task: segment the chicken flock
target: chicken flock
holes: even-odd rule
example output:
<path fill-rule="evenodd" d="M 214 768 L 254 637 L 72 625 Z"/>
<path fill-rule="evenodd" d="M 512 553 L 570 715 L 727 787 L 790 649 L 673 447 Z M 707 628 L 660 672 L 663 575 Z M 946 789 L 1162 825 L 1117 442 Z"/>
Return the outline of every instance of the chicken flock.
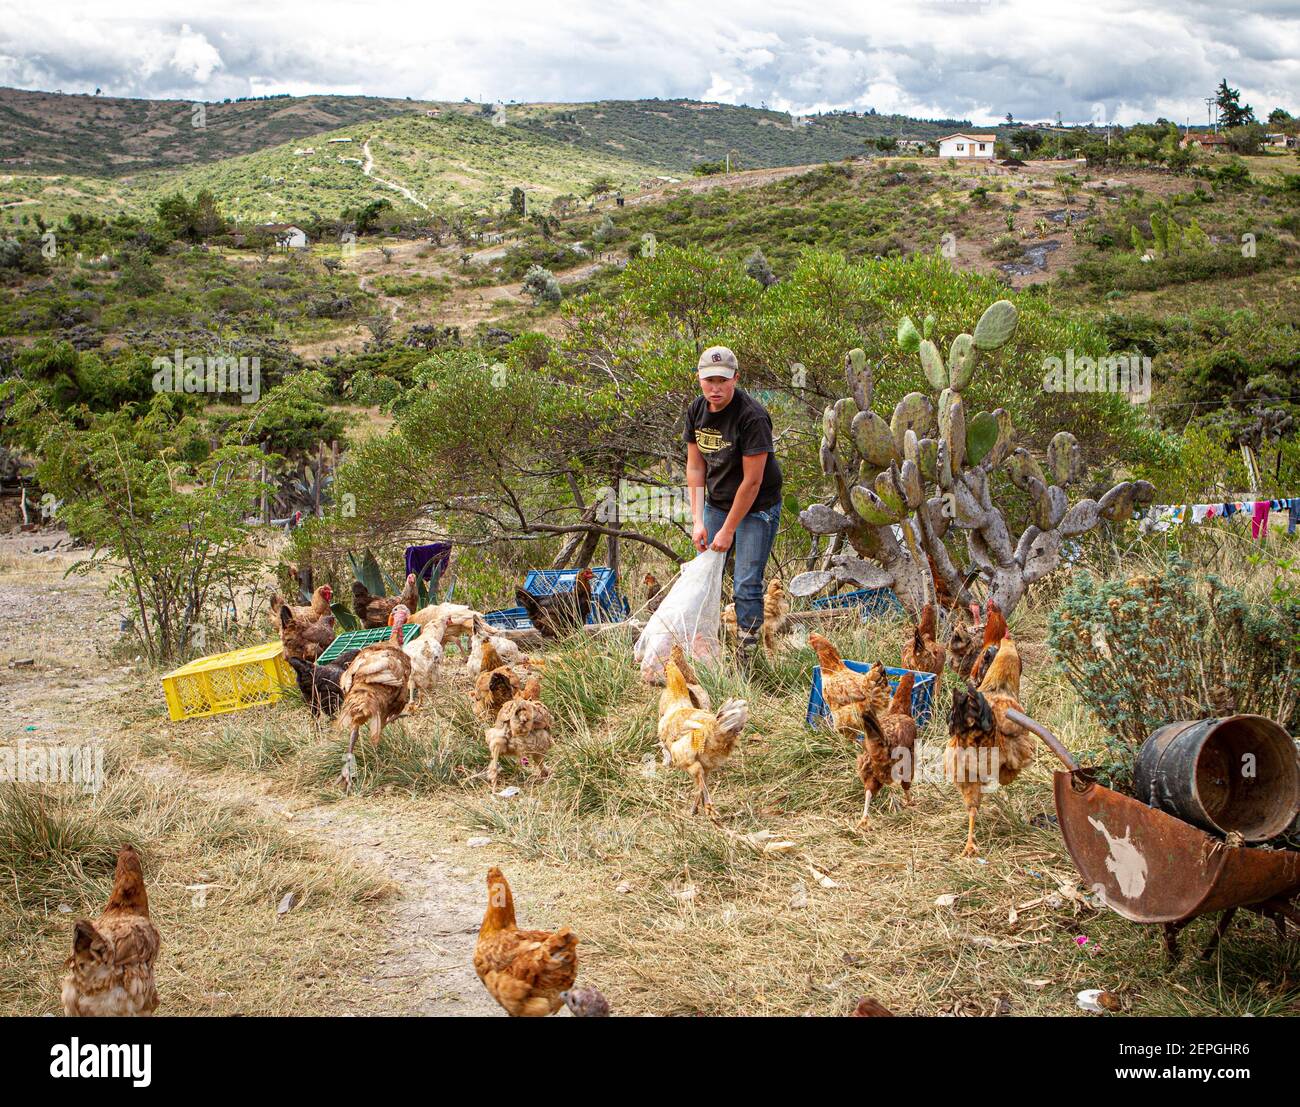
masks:
<path fill-rule="evenodd" d="M 358 581 L 353 606 L 364 624 L 392 628 L 386 638 L 323 663 L 318 659 L 335 637 L 330 586 L 317 588 L 309 605 L 295 608 L 275 594 L 270 613 L 312 715 L 331 717 L 350 735 L 340 778 L 345 791 L 356 779 L 355 745 L 364 730 L 377 749 L 387 723 L 418 711 L 443 678 L 462 680 L 491 760 L 481 775 L 495 792 L 503 759 L 514 759 L 540 784 L 551 775 L 546 761 L 562 735 L 543 697 L 544 659 L 527 656 L 511 636 L 494 632 L 478 611 L 449 602 L 415 609 L 415 578 L 409 575 L 401 596 L 375 598 Z M 1021 657 L 998 605 L 990 600 L 984 611 L 948 609 L 946 645 L 938 636 L 936 608 L 926 603 L 900 645 L 901 674 L 894 682 L 879 659 L 869 667 L 847 664 L 834 644 L 820 632 L 807 635 L 819 666 L 821 694 L 832 730 L 856 746 L 855 768 L 865 794 L 860 827 L 868 828 L 873 798 L 893 784 L 910 807 L 917 739 L 912 697 L 918 675 L 954 672 L 960 683 L 952 692 L 943 772 L 960 795 L 968 818 L 964 857 L 978 852 L 974 831 L 983 793 L 991 787 L 1011 784 L 1034 756 L 1033 736 L 1007 715 L 1023 709 L 1020 699 Z M 151 1015 L 159 1003 L 153 975 L 161 938 L 151 918 L 140 857 L 129 844 L 120 850 L 111 896 L 98 919 L 77 921 L 61 998 L 67 1015 Z M 608 1016 L 607 999 L 593 987 L 576 987 L 579 939 L 567 926 L 550 931 L 519 929 L 511 887 L 499 867 L 487 872 L 487 906 L 473 953 L 473 968 L 489 994 L 511 1016 L 548 1016 L 566 1007 L 577 1017 Z M 746 700 L 730 698 L 715 708 L 681 644 L 676 644 L 666 661 L 656 729 L 663 764 L 691 778 L 690 814 L 719 819 L 709 783 L 731 758 L 750 718 Z M 582 572 L 572 592 L 533 598 L 520 589 L 518 596 L 544 640 L 579 631 L 591 610 L 591 572 Z M 789 628 L 789 603 L 779 580 L 767 592 L 761 642 L 769 653 L 776 652 Z M 644 581 L 649 604 L 664 597 L 658 581 L 648 573 Z M 445 647 L 458 645 L 458 664 L 449 667 Z M 406 642 L 406 625 L 418 624 L 419 634 Z"/>

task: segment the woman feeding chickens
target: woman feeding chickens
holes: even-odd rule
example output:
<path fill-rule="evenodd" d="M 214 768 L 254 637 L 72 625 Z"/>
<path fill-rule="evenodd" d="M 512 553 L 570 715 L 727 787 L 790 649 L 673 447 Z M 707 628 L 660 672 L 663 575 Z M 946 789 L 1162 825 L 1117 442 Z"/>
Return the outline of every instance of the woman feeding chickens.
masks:
<path fill-rule="evenodd" d="M 771 416 L 759 402 L 738 386 L 739 365 L 733 351 L 718 345 L 703 351 L 696 366 L 701 395 L 692 402 L 686 415 L 687 479 L 693 522 L 692 539 L 697 549 L 732 553 L 739 660 L 748 661 L 757 645 L 764 619 L 764 571 L 779 527 L 783 474 L 774 452 Z"/>

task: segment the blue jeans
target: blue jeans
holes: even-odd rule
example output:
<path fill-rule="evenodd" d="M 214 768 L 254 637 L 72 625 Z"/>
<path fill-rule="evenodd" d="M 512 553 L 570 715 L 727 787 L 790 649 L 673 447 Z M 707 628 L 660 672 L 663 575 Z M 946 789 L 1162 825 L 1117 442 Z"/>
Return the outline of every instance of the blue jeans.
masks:
<path fill-rule="evenodd" d="M 733 561 L 734 591 L 737 625 L 743 631 L 757 632 L 763 624 L 764 571 L 778 531 L 781 506 L 779 501 L 767 510 L 752 511 L 742 519 L 737 527 L 729 556 Z M 727 513 L 705 502 L 703 509 L 703 520 L 710 543 L 726 521 Z"/>

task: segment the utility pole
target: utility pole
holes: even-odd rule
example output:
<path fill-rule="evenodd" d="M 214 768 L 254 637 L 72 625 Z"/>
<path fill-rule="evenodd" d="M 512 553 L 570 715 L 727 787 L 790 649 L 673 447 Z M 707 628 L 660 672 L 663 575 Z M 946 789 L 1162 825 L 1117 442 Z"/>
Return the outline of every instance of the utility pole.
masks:
<path fill-rule="evenodd" d="M 1207 126 L 1217 134 L 1217 113 L 1214 109 L 1217 102 L 1217 98 L 1212 96 L 1204 98 L 1207 108 Z"/>

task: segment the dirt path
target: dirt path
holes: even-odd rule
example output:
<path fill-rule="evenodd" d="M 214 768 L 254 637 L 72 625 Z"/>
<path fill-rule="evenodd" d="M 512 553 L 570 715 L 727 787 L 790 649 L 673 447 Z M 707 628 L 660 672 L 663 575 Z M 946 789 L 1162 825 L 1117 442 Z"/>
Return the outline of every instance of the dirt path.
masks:
<path fill-rule="evenodd" d="M 361 864 L 382 873 L 398 887 L 387 929 L 375 938 L 374 959 L 362 978 L 374 988 L 353 1013 L 383 1015 L 502 1015 L 473 972 L 472 954 L 485 898 L 477 848 L 471 869 L 461 831 L 446 821 L 408 815 L 398 800 L 356 798 L 320 805 L 301 795 L 273 795 L 258 782 L 187 771 L 168 759 L 137 763 L 145 775 L 179 777 L 198 794 L 245 806 L 315 841 L 343 850 Z M 108 656 L 120 640 L 120 612 L 106 592 L 107 576 L 63 577 L 66 568 L 86 552 L 35 552 L 38 547 L 67 542 L 66 532 L 52 531 L 0 536 L 0 708 L 6 717 L 1 741 L 86 743 L 110 738 L 124 692 L 152 699 L 160 726 L 168 725 L 155 677 L 129 660 L 125 664 Z M 11 665 L 31 657 L 32 665 Z"/>
<path fill-rule="evenodd" d="M 363 145 L 363 151 L 365 158 L 362 169 L 364 175 L 404 196 L 407 200 L 426 211 L 431 210 L 428 204 L 421 200 L 410 190 L 404 186 L 377 176 L 373 173 L 374 161 L 370 148 L 370 141 L 368 138 Z"/>
<path fill-rule="evenodd" d="M 334 846 L 390 879 L 401 891 L 392 905 L 389 926 L 375 941 L 376 959 L 361 979 L 374 988 L 375 996 L 358 1003 L 352 1014 L 402 1016 L 504 1016 L 502 1009 L 492 1000 L 473 971 L 472 956 L 486 900 L 481 869 L 458 863 L 458 849 L 443 836 L 455 833 L 443 825 L 430 830 L 427 809 L 410 816 L 359 798 L 332 804 L 314 804 L 299 797 L 276 795 L 241 780 L 195 775 L 170 764 L 152 762 L 143 769 L 150 774 L 185 778 L 187 786 L 212 800 L 244 806 L 287 825 L 294 832 Z"/>

